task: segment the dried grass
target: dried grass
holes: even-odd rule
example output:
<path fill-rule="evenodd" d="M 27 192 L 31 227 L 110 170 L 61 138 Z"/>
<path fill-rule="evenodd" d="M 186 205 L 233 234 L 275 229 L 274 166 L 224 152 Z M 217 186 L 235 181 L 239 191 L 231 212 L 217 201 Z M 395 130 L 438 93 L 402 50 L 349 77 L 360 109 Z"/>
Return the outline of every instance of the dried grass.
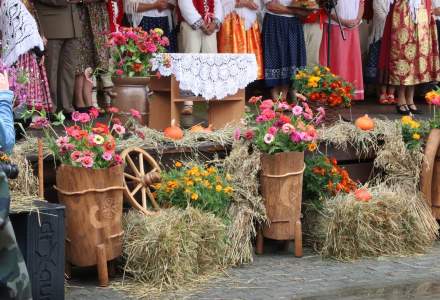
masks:
<path fill-rule="evenodd" d="M 249 143 L 236 142 L 229 156 L 224 160 L 223 165 L 226 172 L 232 175 L 233 181 L 234 193 L 233 200 L 229 209 L 229 214 L 231 221 L 228 231 L 228 237 L 229 241 L 225 259 L 228 265 L 239 265 L 245 263 L 249 263 L 253 261 L 253 252 L 252 241 L 256 234 L 255 224 L 267 222 L 266 210 L 262 198 L 259 193 L 259 180 L 258 173 L 260 169 L 260 152 L 254 148 L 252 153 L 249 152 Z"/>
<path fill-rule="evenodd" d="M 135 211 L 130 211 L 124 218 L 124 225 L 125 231 L 123 249 L 123 255 L 126 262 L 124 268 L 125 276 L 144 286 L 146 290 L 163 290 L 184 288 L 189 283 L 200 280 L 200 276 L 218 271 L 222 269 L 226 246 L 226 240 L 225 235 L 226 227 L 221 220 L 213 215 L 191 208 L 184 210 L 172 208 L 163 210 L 159 214 L 147 217 Z"/>
<path fill-rule="evenodd" d="M 422 197 L 413 190 L 399 185 L 389 186 L 383 184 L 370 188 L 374 199 L 367 203 L 357 201 L 353 194 L 341 194 L 327 201 L 323 213 L 318 217 L 316 231 L 317 246 L 322 256 L 346 261 L 364 257 L 374 257 L 386 255 L 395 255 L 402 256 L 423 253 L 431 246 L 438 235 L 439 226 L 433 217 L 430 209 L 426 204 Z"/>

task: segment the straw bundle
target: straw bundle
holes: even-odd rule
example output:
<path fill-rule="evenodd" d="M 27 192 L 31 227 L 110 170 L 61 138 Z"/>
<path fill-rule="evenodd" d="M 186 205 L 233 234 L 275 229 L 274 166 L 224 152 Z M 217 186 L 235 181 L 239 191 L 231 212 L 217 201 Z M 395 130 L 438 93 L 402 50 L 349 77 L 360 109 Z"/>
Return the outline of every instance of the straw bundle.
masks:
<path fill-rule="evenodd" d="M 256 234 L 255 223 L 261 224 L 267 222 L 267 218 L 264 203 L 259 193 L 259 180 L 258 173 L 260 169 L 260 152 L 256 149 L 249 153 L 249 143 L 235 142 L 229 156 L 224 160 L 223 165 L 225 172 L 231 175 L 233 179 L 234 195 L 229 211 L 231 223 L 228 229 L 228 236 L 229 242 L 226 257 L 227 264 L 236 265 L 253 262 L 253 252 L 252 241 Z"/>
<path fill-rule="evenodd" d="M 385 184 L 370 188 L 373 198 L 370 202 L 360 202 L 356 200 L 353 194 L 341 194 L 327 201 L 322 215 L 319 216 L 316 235 L 318 248 L 323 256 L 343 260 L 350 260 L 362 257 L 375 257 L 385 255 L 408 255 L 425 252 L 432 244 L 437 237 L 439 227 L 432 215 L 430 209 L 420 195 L 400 186 L 387 187 Z"/>
<path fill-rule="evenodd" d="M 123 255 L 126 261 L 124 269 L 126 275 L 138 282 L 142 283 L 149 287 L 161 290 L 165 288 L 178 288 L 198 279 L 200 275 L 220 270 L 225 251 L 225 226 L 219 218 L 192 208 L 181 210 L 172 208 L 163 210 L 159 214 L 147 217 L 135 211 L 130 211 L 124 218 L 124 225 L 125 229 L 123 249 Z"/>

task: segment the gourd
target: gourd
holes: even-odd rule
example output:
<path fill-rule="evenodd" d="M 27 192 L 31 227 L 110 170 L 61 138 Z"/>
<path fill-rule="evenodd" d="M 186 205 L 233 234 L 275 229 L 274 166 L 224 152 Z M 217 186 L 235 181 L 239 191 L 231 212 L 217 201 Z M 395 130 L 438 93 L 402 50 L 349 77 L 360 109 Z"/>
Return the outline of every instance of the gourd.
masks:
<path fill-rule="evenodd" d="M 206 128 L 205 129 L 202 125 L 198 124 L 196 125 L 194 125 L 190 130 L 190 132 L 197 133 L 208 133 L 212 132 L 212 125 L 210 125 Z"/>
<path fill-rule="evenodd" d="M 372 199 L 372 195 L 371 194 L 367 189 L 363 188 L 361 189 L 357 189 L 354 193 L 357 200 L 364 202 L 368 202 Z"/>
<path fill-rule="evenodd" d="M 182 139 L 184 134 L 182 130 L 179 126 L 177 126 L 175 121 L 174 118 L 171 122 L 171 126 L 165 129 L 164 130 L 164 136 L 173 140 L 178 140 Z"/>
<path fill-rule="evenodd" d="M 373 120 L 366 114 L 362 117 L 359 117 L 355 122 L 355 126 L 360 129 L 365 131 L 369 131 L 374 129 L 375 125 Z"/>

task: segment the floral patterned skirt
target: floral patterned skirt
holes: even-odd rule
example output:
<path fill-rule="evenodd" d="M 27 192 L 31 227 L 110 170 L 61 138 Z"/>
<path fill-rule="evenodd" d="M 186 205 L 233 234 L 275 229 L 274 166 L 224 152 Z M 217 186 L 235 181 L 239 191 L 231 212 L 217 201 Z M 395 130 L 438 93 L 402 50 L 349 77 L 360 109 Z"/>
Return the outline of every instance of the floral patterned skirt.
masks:
<path fill-rule="evenodd" d="M 440 67 L 437 32 L 435 23 L 433 19 L 429 14 L 425 5 L 421 4 L 417 13 L 417 23 L 414 23 L 409 10 L 408 1 L 404 0 L 396 0 L 388 17 L 386 22 L 384 36 L 381 49 L 380 66 L 387 74 L 387 83 L 393 85 L 415 85 L 428 82 L 435 81 L 440 79 Z"/>
<path fill-rule="evenodd" d="M 26 73 L 28 77 L 28 81 L 24 87 L 24 93 L 17 94 L 17 101 L 19 104 L 25 103 L 29 109 L 33 108 L 39 111 L 44 110 L 47 112 L 52 112 L 52 104 L 46 72 L 44 65 L 39 65 L 35 53 L 29 52 L 20 56 L 18 61 L 15 66 L 17 69 Z"/>

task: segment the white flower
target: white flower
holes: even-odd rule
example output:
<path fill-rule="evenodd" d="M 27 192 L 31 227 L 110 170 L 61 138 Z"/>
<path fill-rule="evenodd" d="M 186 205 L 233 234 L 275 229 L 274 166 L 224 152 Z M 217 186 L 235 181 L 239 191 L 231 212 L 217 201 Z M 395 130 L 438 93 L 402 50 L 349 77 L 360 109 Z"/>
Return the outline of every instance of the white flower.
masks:
<path fill-rule="evenodd" d="M 274 135 L 268 133 L 268 135 L 267 133 L 264 137 L 264 141 L 266 144 L 270 144 L 274 141 L 275 137 Z"/>

